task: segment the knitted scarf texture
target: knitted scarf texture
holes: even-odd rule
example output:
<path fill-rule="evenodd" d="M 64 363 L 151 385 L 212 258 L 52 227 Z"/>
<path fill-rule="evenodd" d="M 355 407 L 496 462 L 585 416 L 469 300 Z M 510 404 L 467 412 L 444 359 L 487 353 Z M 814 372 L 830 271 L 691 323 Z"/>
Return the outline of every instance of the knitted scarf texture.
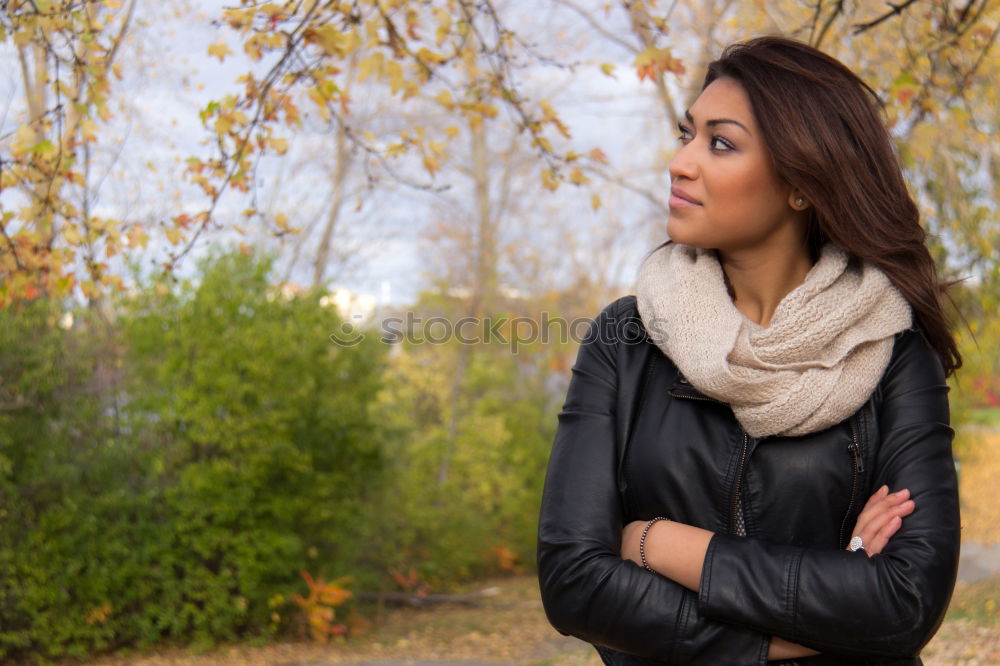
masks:
<path fill-rule="evenodd" d="M 637 305 L 641 319 L 655 344 L 674 362 L 687 380 L 703 394 L 729 404 L 743 429 L 752 437 L 803 435 L 825 429 L 851 416 L 869 398 L 889 363 L 895 334 L 911 326 L 911 310 L 906 300 L 877 267 L 868 263 L 850 262 L 846 252 L 828 243 L 803 282 L 781 300 L 767 329 L 751 321 L 737 309 L 728 292 L 722 269 L 715 252 L 672 243 L 655 251 L 641 266 L 636 286 Z"/>

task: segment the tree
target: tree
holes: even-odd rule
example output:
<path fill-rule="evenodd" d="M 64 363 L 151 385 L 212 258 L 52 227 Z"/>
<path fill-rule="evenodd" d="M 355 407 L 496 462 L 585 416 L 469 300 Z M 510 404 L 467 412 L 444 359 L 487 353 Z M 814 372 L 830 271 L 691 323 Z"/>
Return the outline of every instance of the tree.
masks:
<path fill-rule="evenodd" d="M 44 294 L 62 297 L 78 285 L 86 297 L 94 297 L 106 287 L 120 285 L 120 277 L 109 271 L 107 260 L 131 246 L 143 242 L 141 231 L 120 221 L 101 218 L 91 208 L 96 184 L 91 169 L 91 149 L 98 140 L 99 124 L 110 117 L 109 94 L 113 78 L 121 76 L 120 49 L 131 27 L 136 0 L 91 2 L 69 0 L 38 2 L 11 0 L 0 9 L 0 42 L 16 48 L 24 103 L 24 120 L 0 143 L 0 191 L 15 191 L 0 201 L 0 306 Z"/>

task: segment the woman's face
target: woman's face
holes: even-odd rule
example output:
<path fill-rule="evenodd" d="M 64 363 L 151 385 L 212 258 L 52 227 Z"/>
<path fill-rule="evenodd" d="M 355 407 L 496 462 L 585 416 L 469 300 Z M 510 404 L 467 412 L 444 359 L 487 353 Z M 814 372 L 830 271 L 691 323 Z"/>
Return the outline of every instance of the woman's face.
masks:
<path fill-rule="evenodd" d="M 793 206 L 792 188 L 776 174 L 745 90 L 736 80 L 721 77 L 711 83 L 699 96 L 680 125 L 681 146 L 670 164 L 669 171 L 672 183 L 668 232 L 671 239 L 682 244 L 731 252 L 763 247 L 780 238 L 800 240 L 805 228 Z"/>

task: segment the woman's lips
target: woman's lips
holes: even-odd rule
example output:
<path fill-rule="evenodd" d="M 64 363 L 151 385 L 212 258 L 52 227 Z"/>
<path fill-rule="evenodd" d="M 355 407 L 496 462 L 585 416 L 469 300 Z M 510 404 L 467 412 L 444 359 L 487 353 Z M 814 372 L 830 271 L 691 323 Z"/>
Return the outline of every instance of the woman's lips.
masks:
<path fill-rule="evenodd" d="M 671 195 L 669 199 L 669 207 L 674 208 L 679 208 L 697 206 L 702 204 L 679 188 L 675 187 L 671 189 Z"/>

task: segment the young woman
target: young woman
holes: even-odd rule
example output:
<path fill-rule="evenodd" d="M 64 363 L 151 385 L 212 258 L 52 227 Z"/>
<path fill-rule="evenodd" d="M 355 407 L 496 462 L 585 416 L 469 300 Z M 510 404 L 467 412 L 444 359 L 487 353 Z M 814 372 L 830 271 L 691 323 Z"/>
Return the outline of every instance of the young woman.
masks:
<path fill-rule="evenodd" d="M 801 43 L 781 38 L 762 38 L 731 46 L 709 68 L 702 91 L 680 125 L 680 146 L 671 166 L 669 241 L 654 251 L 641 266 L 635 295 L 618 300 L 600 313 L 580 349 L 550 460 L 540 518 L 538 563 L 543 602 L 553 626 L 594 644 L 607 664 L 759 664 L 779 660 L 812 664 L 920 664 L 918 653 L 938 628 L 953 590 L 959 551 L 959 515 L 945 379 L 961 363 L 939 302 L 941 289 L 873 91 L 841 63 Z"/>

